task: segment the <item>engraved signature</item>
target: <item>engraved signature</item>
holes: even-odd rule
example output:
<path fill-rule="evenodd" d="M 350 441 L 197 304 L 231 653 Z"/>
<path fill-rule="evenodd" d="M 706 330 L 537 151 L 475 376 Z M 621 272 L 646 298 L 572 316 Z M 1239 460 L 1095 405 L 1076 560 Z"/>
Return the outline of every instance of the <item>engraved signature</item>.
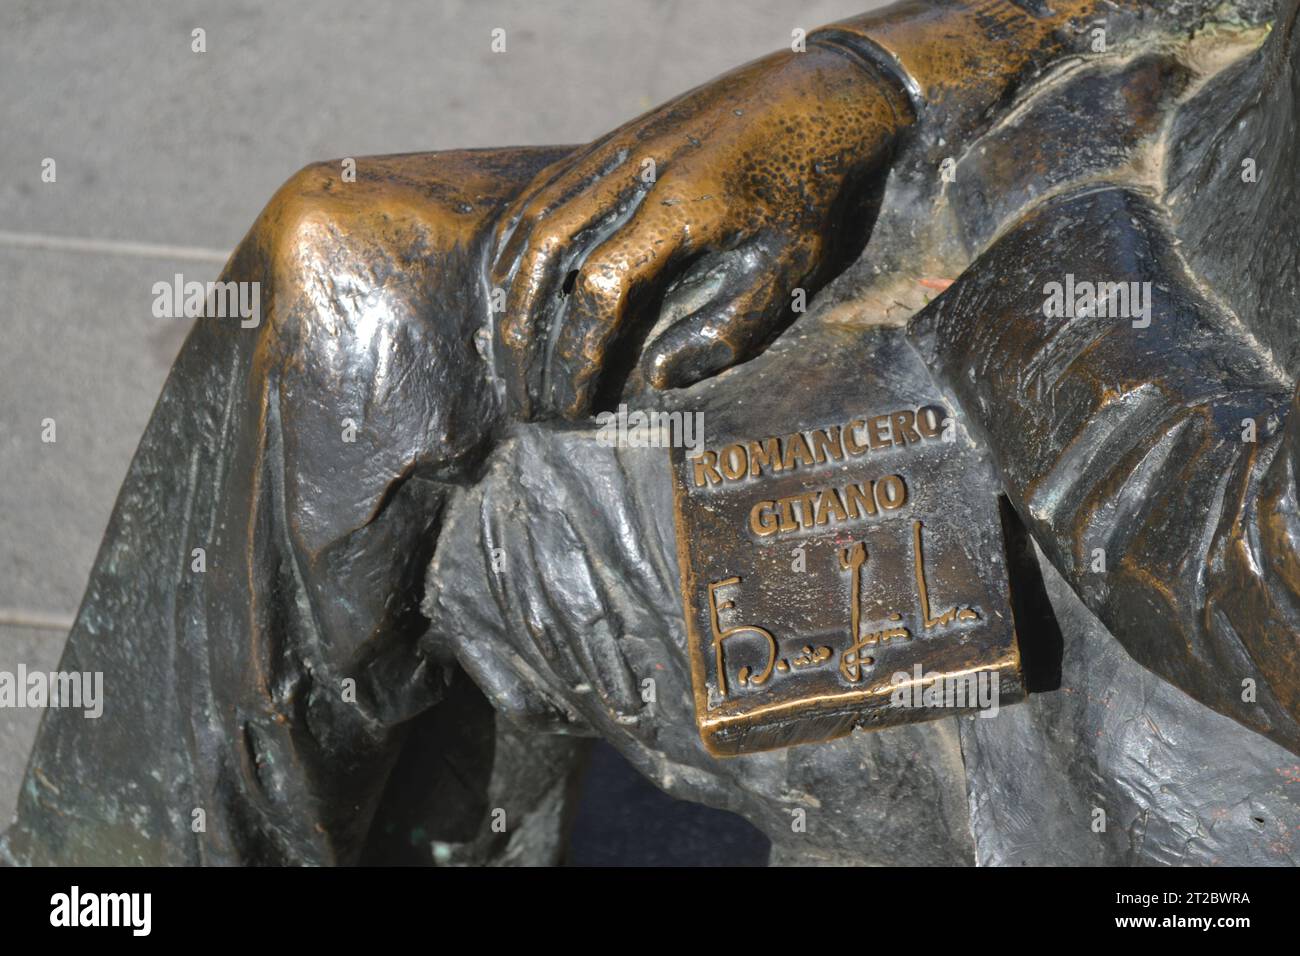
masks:
<path fill-rule="evenodd" d="M 736 674 L 739 686 L 760 686 L 766 684 L 775 671 L 788 674 L 791 670 L 820 666 L 833 658 L 835 652 L 829 647 L 802 646 L 800 656 L 790 660 L 781 658 L 777 641 L 770 631 L 756 625 L 738 625 L 723 629 L 720 620 L 720 612 L 736 608 L 734 600 L 719 600 L 717 591 L 741 584 L 738 575 L 707 584 L 708 597 L 719 692 L 724 699 L 730 692 L 725 664 L 724 645 L 727 640 L 746 635 L 760 637 L 767 646 L 767 662 L 757 675 L 749 666 L 742 666 Z M 862 631 L 862 571 L 870 556 L 863 541 L 839 550 L 839 568 L 850 573 L 849 646 L 841 652 L 839 666 L 840 675 L 851 683 L 861 682 L 864 669 L 875 665 L 875 658 L 865 652 L 893 640 L 912 640 L 912 631 L 902 623 L 902 614 L 895 612 L 887 616 L 888 626 L 866 632 Z M 919 617 L 924 630 L 980 620 L 979 612 L 975 608 L 953 606 L 937 615 L 932 613 L 924 557 L 921 520 L 914 520 L 912 537 L 914 577 L 919 604 Z"/>
<path fill-rule="evenodd" d="M 766 641 L 769 649 L 768 659 L 765 667 L 759 675 L 753 676 L 750 668 L 746 666 L 741 668 L 738 674 L 738 681 L 742 686 L 747 684 L 762 685 L 770 678 L 775 665 L 778 649 L 774 636 L 764 628 L 748 625 L 738 625 L 724 630 L 720 628 L 719 613 L 723 610 L 734 608 L 734 600 L 717 601 L 717 589 L 739 584 L 741 579 L 736 576 L 708 584 L 708 595 L 710 610 L 710 620 L 715 650 L 719 690 L 724 699 L 728 694 L 728 690 L 722 645 L 727 640 L 747 634 L 758 635 Z"/>

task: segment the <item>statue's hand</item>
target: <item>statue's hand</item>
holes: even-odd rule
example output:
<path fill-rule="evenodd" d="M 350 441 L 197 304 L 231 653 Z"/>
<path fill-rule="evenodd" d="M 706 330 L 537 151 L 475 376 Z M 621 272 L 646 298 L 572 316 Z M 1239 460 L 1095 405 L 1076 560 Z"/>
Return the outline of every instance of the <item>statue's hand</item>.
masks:
<path fill-rule="evenodd" d="M 897 133 L 912 117 L 905 97 L 890 80 L 840 52 L 810 44 L 807 52 L 776 54 L 739 68 L 666 104 L 541 171 L 498 226 L 490 278 L 508 293 L 498 332 L 511 386 L 526 415 L 585 415 L 613 343 L 638 341 L 655 321 L 673 282 L 673 320 L 649 345 L 640 365 L 656 388 L 684 386 L 752 356 L 788 321 L 795 288 L 811 296 L 867 239 L 871 200 Z"/>

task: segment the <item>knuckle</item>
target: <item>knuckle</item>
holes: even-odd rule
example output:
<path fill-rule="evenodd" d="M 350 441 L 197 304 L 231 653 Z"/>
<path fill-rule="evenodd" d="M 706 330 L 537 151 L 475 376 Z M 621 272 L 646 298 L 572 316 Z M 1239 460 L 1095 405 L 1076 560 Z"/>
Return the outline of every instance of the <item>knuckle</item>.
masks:
<path fill-rule="evenodd" d="M 575 290 L 581 298 L 599 306 L 608 307 L 620 302 L 625 298 L 627 291 L 627 282 L 626 269 L 607 260 L 590 261 L 582 266 L 575 284 Z"/>

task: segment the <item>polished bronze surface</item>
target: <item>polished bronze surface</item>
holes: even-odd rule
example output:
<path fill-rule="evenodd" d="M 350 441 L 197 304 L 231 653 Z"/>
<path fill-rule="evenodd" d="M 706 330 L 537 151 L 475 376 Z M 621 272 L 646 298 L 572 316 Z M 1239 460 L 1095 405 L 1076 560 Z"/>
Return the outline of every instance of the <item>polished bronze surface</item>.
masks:
<path fill-rule="evenodd" d="M 526 415 L 586 415 L 608 369 L 607 351 L 635 348 L 658 319 L 669 284 L 691 276 L 701 281 L 688 313 L 664 325 L 640 364 L 655 388 L 681 387 L 751 356 L 792 318 L 790 290 L 801 287 L 810 296 L 860 251 L 863 218 L 869 217 L 897 135 L 912 122 L 909 100 L 870 64 L 850 64 L 838 51 L 814 46 L 803 53 L 781 52 L 746 65 L 674 100 L 540 171 L 501 218 L 492 244 L 490 281 L 508 291 L 499 328 L 514 397 Z M 616 395 L 622 381 L 606 381 L 604 392 Z"/>

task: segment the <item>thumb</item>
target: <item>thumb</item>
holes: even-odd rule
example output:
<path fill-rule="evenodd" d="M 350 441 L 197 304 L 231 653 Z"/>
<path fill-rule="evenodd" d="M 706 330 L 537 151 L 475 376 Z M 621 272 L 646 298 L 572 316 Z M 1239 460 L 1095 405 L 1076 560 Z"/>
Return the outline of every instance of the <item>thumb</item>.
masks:
<path fill-rule="evenodd" d="M 815 242 L 803 239 L 773 241 L 771 237 L 755 237 L 731 253 L 732 260 L 725 267 L 729 274 L 717 293 L 704 305 L 672 324 L 647 347 L 643 367 L 650 384 L 659 389 L 684 388 L 755 356 L 796 318 L 795 306 L 816 290 L 800 287 L 813 270 L 815 259 Z"/>

